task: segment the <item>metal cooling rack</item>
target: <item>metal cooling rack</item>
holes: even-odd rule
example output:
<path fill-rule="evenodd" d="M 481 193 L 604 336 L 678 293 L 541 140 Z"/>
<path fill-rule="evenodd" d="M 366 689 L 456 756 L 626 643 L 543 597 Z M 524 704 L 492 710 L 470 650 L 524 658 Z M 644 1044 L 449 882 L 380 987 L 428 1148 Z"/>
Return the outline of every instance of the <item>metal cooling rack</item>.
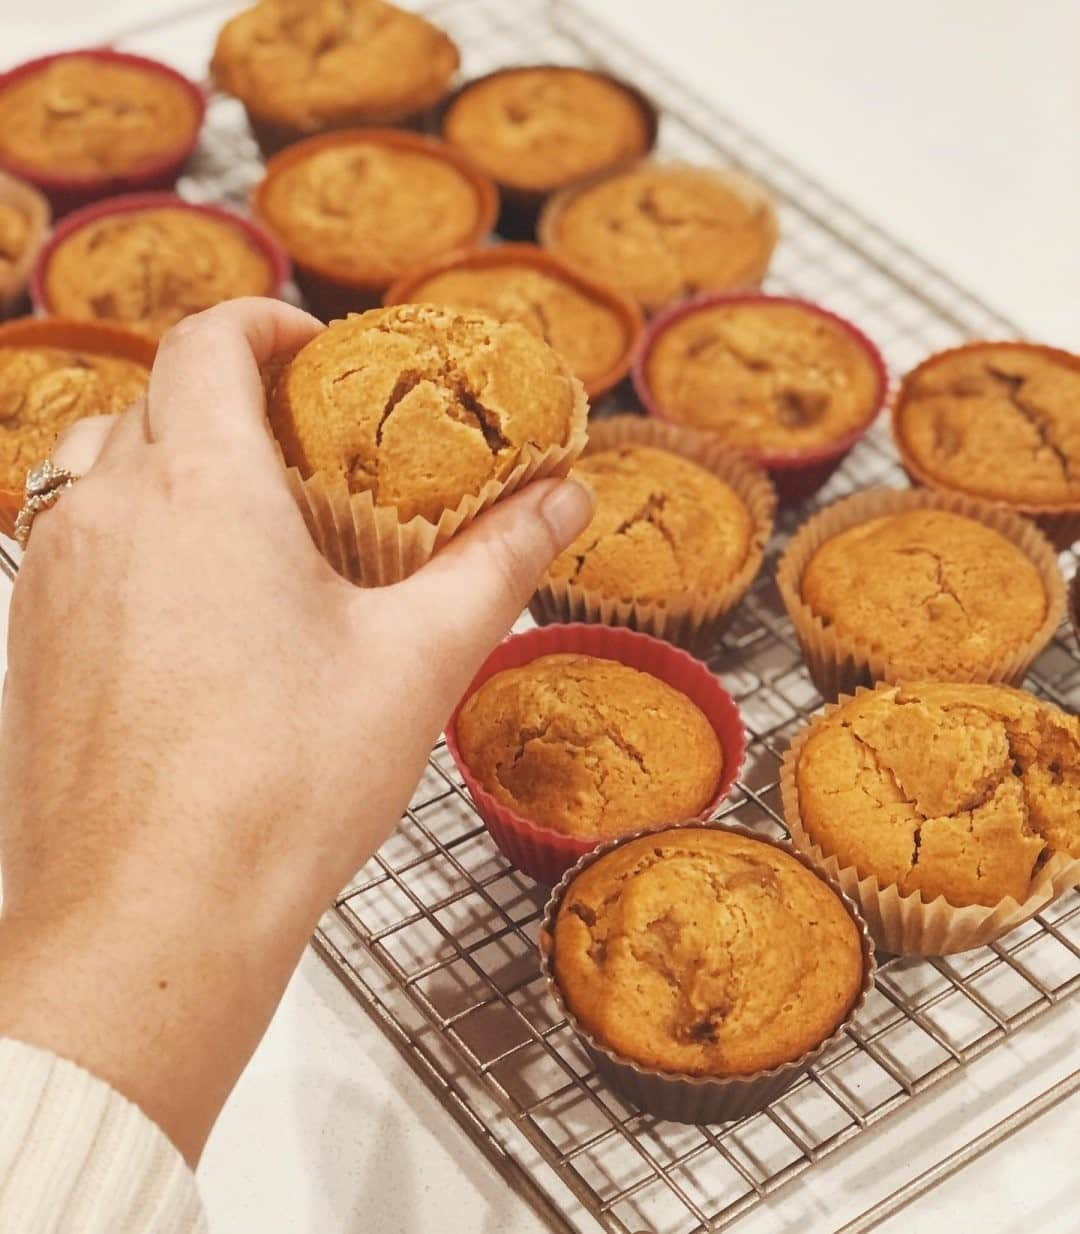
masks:
<path fill-rule="evenodd" d="M 625 1105 L 599 1081 L 583 1051 L 545 995 L 534 952 L 545 892 L 508 865 L 488 837 L 440 743 L 397 831 L 339 898 L 316 932 L 315 946 L 502 1176 L 558 1230 L 673 1233 L 729 1229 L 791 1179 L 1080 989 L 1080 894 L 1074 892 L 996 945 L 955 958 L 885 961 L 874 993 L 845 1040 L 770 1109 L 735 1124 L 701 1128 L 662 1123 Z M 427 9 L 459 41 L 469 76 L 509 63 L 548 61 L 600 65 L 636 83 L 662 107 L 660 150 L 667 155 L 743 168 L 769 186 L 778 204 L 783 238 L 767 281 L 768 289 L 807 297 L 855 320 L 879 344 L 895 376 L 932 351 L 973 336 L 1016 336 L 1017 328 L 889 237 L 569 0 L 445 0 Z M 772 580 L 776 554 L 805 510 L 783 517 L 768 560 L 711 663 L 739 704 L 751 739 L 744 775 L 719 812 L 774 835 L 783 833 L 777 771 L 789 735 L 822 703 L 807 675 Z M 180 187 L 189 198 L 242 203 L 261 170 L 238 105 L 217 97 L 194 167 Z M 1080 1087 L 1079 1070 L 918 1176 L 844 1228 L 843 1234 L 861 1234 Z M 177 33 L 199 31 L 200 71 L 227 4 L 184 5 L 169 19 L 130 29 L 118 45 L 176 60 Z M 861 486 L 906 484 L 883 425 L 877 425 L 819 497 L 823 504 Z M 1027 684 L 1062 706 L 1080 701 L 1080 653 L 1065 629 L 1037 662 Z M 0 563 L 12 575 L 18 563 L 0 547 Z"/>

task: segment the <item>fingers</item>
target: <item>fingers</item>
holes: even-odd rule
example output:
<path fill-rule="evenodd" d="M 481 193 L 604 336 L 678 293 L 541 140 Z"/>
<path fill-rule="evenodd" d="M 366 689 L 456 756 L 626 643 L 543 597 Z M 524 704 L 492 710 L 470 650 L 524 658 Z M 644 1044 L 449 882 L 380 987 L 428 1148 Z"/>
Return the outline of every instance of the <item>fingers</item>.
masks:
<path fill-rule="evenodd" d="M 59 436 L 50 457 L 54 465 L 81 477 L 89 473 L 96 463 L 108 438 L 120 417 L 113 415 L 100 415 L 78 420 L 67 427 Z"/>

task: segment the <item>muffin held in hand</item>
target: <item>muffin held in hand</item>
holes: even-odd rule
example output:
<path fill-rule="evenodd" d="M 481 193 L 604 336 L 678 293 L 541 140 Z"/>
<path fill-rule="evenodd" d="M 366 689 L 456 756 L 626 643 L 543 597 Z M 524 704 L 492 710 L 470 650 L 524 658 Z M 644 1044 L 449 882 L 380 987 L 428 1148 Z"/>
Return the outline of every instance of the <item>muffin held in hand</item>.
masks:
<path fill-rule="evenodd" d="M 619 835 L 643 826 L 691 818 L 707 807 L 717 792 L 723 768 L 720 743 L 707 717 L 688 697 L 654 676 L 615 661 L 577 654 L 551 654 L 493 676 L 470 697 L 457 717 L 456 735 L 461 754 L 471 773 L 488 792 L 527 820 L 571 836 L 600 837 Z"/>

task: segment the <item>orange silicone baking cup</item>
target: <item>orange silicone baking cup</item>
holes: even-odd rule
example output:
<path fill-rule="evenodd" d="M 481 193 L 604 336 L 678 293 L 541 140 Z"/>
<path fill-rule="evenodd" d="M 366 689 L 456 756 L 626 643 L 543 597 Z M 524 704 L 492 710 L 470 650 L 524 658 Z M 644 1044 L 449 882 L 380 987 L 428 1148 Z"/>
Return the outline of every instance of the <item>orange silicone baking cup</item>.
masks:
<path fill-rule="evenodd" d="M 607 842 L 579 859 L 553 890 L 544 911 L 539 938 L 540 967 L 551 998 L 583 1044 L 597 1070 L 611 1088 L 639 1108 L 659 1118 L 684 1123 L 703 1124 L 733 1121 L 760 1111 L 792 1087 L 822 1055 L 840 1042 L 862 1009 L 875 981 L 876 965 L 871 936 L 855 904 L 834 878 L 821 870 L 791 845 L 728 822 L 687 822 L 675 827 L 702 827 L 734 834 L 780 850 L 797 860 L 835 893 L 858 929 L 863 961 L 863 977 L 857 996 L 841 1021 L 822 1042 L 792 1061 L 744 1076 L 721 1077 L 695 1076 L 647 1067 L 610 1049 L 583 1026 L 566 1003 L 554 974 L 555 925 L 560 906 L 573 881 L 590 865 L 623 844 L 648 835 L 662 835 L 673 828 L 647 829 Z"/>
<path fill-rule="evenodd" d="M 30 184 L 11 174 L 0 171 L 0 205 L 12 206 L 27 219 L 29 232 L 26 245 L 13 261 L 6 277 L 0 277 L 0 319 L 14 315 L 25 302 L 30 273 L 45 242 L 51 220 L 51 211 L 47 198 Z"/>
<path fill-rule="evenodd" d="M 277 234 L 265 208 L 269 185 L 283 172 L 324 149 L 354 145 L 375 145 L 427 155 L 450 164 L 468 180 L 475 194 L 476 216 L 473 226 L 458 247 L 473 247 L 490 233 L 498 213 L 498 194 L 494 184 L 457 151 L 434 138 L 402 130 L 373 128 L 336 130 L 292 144 L 275 155 L 267 164 L 264 176 L 255 189 L 252 201 L 253 214 L 273 234 Z M 296 281 L 313 313 L 326 321 L 379 305 L 393 279 L 382 275 L 366 275 L 343 271 L 312 252 L 290 244 L 286 237 L 277 236 L 293 262 Z"/>
<path fill-rule="evenodd" d="M 1002 342 L 984 341 L 971 342 L 933 354 L 925 359 L 902 379 L 891 404 L 891 425 L 894 442 L 905 470 L 913 483 L 944 492 L 960 492 L 992 503 L 1033 519 L 1058 550 L 1069 549 L 1080 537 L 1080 500 L 1059 504 L 1043 504 L 997 499 L 954 487 L 933 474 L 911 451 L 904 429 L 904 418 L 909 394 L 913 386 L 925 372 L 944 359 L 961 354 L 1006 346 L 1040 355 L 1080 372 L 1080 356 L 1067 351 L 1040 344 L 1011 340 Z M 1002 467 L 1007 469 L 1008 461 L 1002 457 Z"/>
<path fill-rule="evenodd" d="M 661 602 L 617 595 L 546 575 L 530 603 L 530 612 L 539 623 L 584 621 L 624 626 L 676 643 L 693 651 L 706 649 L 713 641 L 759 572 L 774 522 L 777 496 L 765 472 L 746 457 L 723 446 L 711 435 L 638 415 L 626 414 L 593 420 L 585 455 L 630 445 L 664 449 L 701 466 L 731 487 L 749 512 L 753 529 L 744 564 L 722 585 L 709 592 L 698 589 L 669 597 Z"/>
<path fill-rule="evenodd" d="M 823 721 L 844 704 L 871 691 L 861 687 L 826 706 L 794 736 L 782 760 L 780 783 L 785 820 L 793 844 L 830 878 L 858 905 L 877 947 L 884 953 L 927 956 L 953 954 L 990 944 L 1022 924 L 1080 882 L 1080 859 L 1056 852 L 1035 873 L 1027 896 L 1022 903 L 1008 896 L 995 905 L 955 907 L 941 895 L 927 902 L 919 890 L 904 895 L 895 884 L 881 884 L 875 874 L 862 874 L 855 866 L 842 866 L 835 856 L 827 853 L 811 838 L 802 821 L 797 780 L 798 763 L 804 746 Z M 889 683 L 879 682 L 874 690 L 889 689 Z"/>

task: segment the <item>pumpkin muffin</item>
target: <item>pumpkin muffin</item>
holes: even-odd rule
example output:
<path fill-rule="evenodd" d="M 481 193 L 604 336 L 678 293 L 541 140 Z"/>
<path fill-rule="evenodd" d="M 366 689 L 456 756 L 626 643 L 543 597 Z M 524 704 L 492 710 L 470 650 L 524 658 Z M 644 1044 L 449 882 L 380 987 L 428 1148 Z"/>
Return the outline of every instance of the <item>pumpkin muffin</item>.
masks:
<path fill-rule="evenodd" d="M 456 724 L 458 746 L 472 774 L 496 799 L 530 821 L 568 835 L 604 838 L 632 831 L 639 827 L 690 818 L 705 809 L 716 794 L 723 768 L 720 743 L 707 717 L 688 697 L 656 677 L 616 661 L 569 653 L 543 656 L 519 668 L 504 670 L 485 682 L 463 705 Z"/>
<path fill-rule="evenodd" d="M 269 418 L 288 465 L 297 467 L 304 479 L 316 473 L 343 478 L 350 493 L 371 492 L 375 505 L 394 507 L 402 523 L 418 515 L 433 521 L 491 480 L 507 476 L 527 446 L 546 447 L 567 444 L 580 429 L 586 406 L 581 387 L 555 352 L 521 325 L 431 305 L 400 305 L 338 320 L 300 349 L 278 377 L 269 402 Z"/>
<path fill-rule="evenodd" d="M 918 890 L 926 902 L 942 895 L 952 906 L 994 905 L 1008 895 L 1023 903 L 1039 864 L 1054 851 L 1080 858 L 1080 720 L 1022 691 L 995 685 L 923 683 L 881 688 L 855 696 L 817 721 L 801 750 L 794 772 L 802 827 L 823 852 L 883 886 L 896 885 L 904 896 Z"/>
<path fill-rule="evenodd" d="M 13 273 L 17 264 L 23 256 L 31 238 L 31 221 L 27 213 L 14 204 L 0 201 L 0 287 Z"/>
<path fill-rule="evenodd" d="M 648 314 L 675 300 L 695 293 L 756 287 L 764 276 L 777 240 L 777 224 L 772 205 L 763 189 L 741 175 L 686 165 L 647 162 L 570 189 L 549 203 L 539 226 L 543 245 L 595 277 L 613 283 L 637 300 Z"/>
<path fill-rule="evenodd" d="M 62 236 L 46 259 L 43 281 L 44 299 L 50 311 L 73 319 L 121 322 L 155 338 L 182 318 L 230 298 L 249 295 L 272 295 L 276 290 L 276 273 L 266 253 L 258 248 L 241 225 L 215 212 L 169 205 L 142 209 L 123 209 L 89 219 Z"/>
<path fill-rule="evenodd" d="M 846 1018 L 860 995 L 864 978 L 864 958 L 858 927 L 840 897 L 795 857 L 769 844 L 719 829 L 687 827 L 644 836 L 621 845 L 594 861 L 571 882 L 559 907 L 554 930 L 554 978 L 571 1014 L 599 1044 L 644 1067 L 694 1076 L 744 1076 L 795 1061 L 827 1039 Z"/>

